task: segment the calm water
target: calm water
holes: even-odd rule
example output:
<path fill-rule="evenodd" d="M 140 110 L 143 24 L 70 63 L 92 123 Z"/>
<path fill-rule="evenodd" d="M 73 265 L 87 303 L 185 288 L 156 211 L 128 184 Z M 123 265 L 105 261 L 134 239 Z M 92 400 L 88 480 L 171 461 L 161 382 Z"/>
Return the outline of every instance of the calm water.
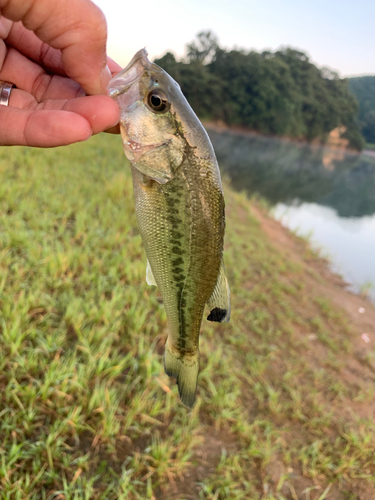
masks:
<path fill-rule="evenodd" d="M 208 130 L 222 170 L 231 180 L 232 185 L 239 190 L 246 190 L 249 194 L 258 193 L 268 200 L 274 207 L 275 216 L 285 225 L 303 235 L 310 235 L 312 244 L 322 249 L 322 253 L 330 258 L 333 268 L 341 274 L 352 286 L 356 291 L 370 289 L 370 295 L 375 301 L 375 158 L 322 147 L 315 147 L 253 135 L 230 132 L 221 132 Z"/>

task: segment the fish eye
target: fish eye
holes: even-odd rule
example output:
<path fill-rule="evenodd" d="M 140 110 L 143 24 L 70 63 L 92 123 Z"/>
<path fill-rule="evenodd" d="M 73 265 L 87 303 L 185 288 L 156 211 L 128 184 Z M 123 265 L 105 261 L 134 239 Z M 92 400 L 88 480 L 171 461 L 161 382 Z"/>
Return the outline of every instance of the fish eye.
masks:
<path fill-rule="evenodd" d="M 162 112 L 168 109 L 169 107 L 169 103 L 166 96 L 160 91 L 158 90 L 153 90 L 148 94 L 147 99 L 147 103 L 150 108 L 154 111 L 158 112 Z"/>

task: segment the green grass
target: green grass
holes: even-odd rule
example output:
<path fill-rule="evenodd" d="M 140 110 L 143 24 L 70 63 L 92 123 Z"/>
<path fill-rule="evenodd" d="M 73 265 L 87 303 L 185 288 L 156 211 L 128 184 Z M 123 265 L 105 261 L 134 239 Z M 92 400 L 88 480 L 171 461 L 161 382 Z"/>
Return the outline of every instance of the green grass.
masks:
<path fill-rule="evenodd" d="M 308 262 L 295 263 L 273 246 L 251 211 L 255 203 L 260 211 L 259 200 L 250 201 L 225 185 L 227 204 L 226 263 L 232 295 L 232 321 L 227 325 L 202 324 L 200 370 L 197 404 L 191 412 L 180 404 L 175 384 L 164 374 L 162 356 L 167 333 L 166 317 L 158 291 L 145 283 L 146 260 L 135 218 L 130 172 L 117 136 L 101 135 L 84 144 L 50 150 L 0 147 L 0 500 L 166 499 L 233 500 L 245 499 L 308 500 L 370 498 L 375 491 L 374 440 L 375 425 L 365 410 L 373 399 L 374 374 L 369 354 L 367 364 L 356 361 L 347 317 L 305 280 L 313 280 Z M 368 496 L 356 497 L 358 491 L 370 492 Z M 349 364 L 355 375 L 347 376 Z"/>

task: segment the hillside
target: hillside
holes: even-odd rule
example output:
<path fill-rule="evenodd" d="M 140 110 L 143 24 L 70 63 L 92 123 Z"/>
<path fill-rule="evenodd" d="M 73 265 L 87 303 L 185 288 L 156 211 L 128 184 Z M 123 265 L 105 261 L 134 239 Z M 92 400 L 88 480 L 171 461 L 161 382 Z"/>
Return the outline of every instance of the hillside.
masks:
<path fill-rule="evenodd" d="M 227 206 L 226 266 L 232 294 L 232 320 L 227 326 L 202 322 L 201 363 L 196 407 L 190 412 L 180 404 L 175 384 L 164 373 L 162 355 L 167 333 L 166 317 L 158 291 L 145 283 L 146 260 L 135 220 L 130 172 L 118 137 L 102 135 L 80 145 L 48 150 L 0 147 L 0 458 L 0 500 L 84 500 L 198 499 L 215 500 L 265 499 L 272 500 L 369 500 L 375 496 L 374 432 L 375 332 L 375 307 L 346 291 L 344 285 L 309 248 L 305 241 L 293 236 L 268 216 L 263 203 L 234 192 L 225 182 Z M 366 332 L 371 342 L 365 343 L 360 335 Z"/>
<path fill-rule="evenodd" d="M 366 141 L 369 143 L 375 144 L 375 76 L 365 76 L 363 77 L 349 78 L 349 87 L 356 97 L 359 103 L 359 118 L 361 131 Z"/>

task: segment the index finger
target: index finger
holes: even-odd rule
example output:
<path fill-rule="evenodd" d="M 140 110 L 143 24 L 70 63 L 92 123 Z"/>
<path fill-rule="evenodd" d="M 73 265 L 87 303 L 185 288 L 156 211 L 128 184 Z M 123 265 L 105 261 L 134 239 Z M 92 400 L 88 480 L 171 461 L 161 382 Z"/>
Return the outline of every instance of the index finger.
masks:
<path fill-rule="evenodd" d="M 14 21 L 22 21 L 25 27 L 35 32 L 38 37 L 52 47 L 61 50 L 61 60 L 67 75 L 79 83 L 88 94 L 99 94 L 104 92 L 111 75 L 107 67 L 106 51 L 107 29 L 104 15 L 98 7 L 89 0 L 21 0 L 0 0 L 0 9 L 3 16 Z"/>
<path fill-rule="evenodd" d="M 33 61 L 39 64 L 44 68 L 48 70 L 63 76 L 67 76 L 61 61 L 61 51 L 51 47 L 46 43 L 41 41 L 32 31 L 25 28 L 22 22 L 14 22 L 9 26 L 9 30 L 5 39 L 6 43 L 14 48 Z M 117 72 L 121 71 L 122 67 L 109 57 L 107 57 L 107 63 L 110 69 L 112 75 Z"/>

